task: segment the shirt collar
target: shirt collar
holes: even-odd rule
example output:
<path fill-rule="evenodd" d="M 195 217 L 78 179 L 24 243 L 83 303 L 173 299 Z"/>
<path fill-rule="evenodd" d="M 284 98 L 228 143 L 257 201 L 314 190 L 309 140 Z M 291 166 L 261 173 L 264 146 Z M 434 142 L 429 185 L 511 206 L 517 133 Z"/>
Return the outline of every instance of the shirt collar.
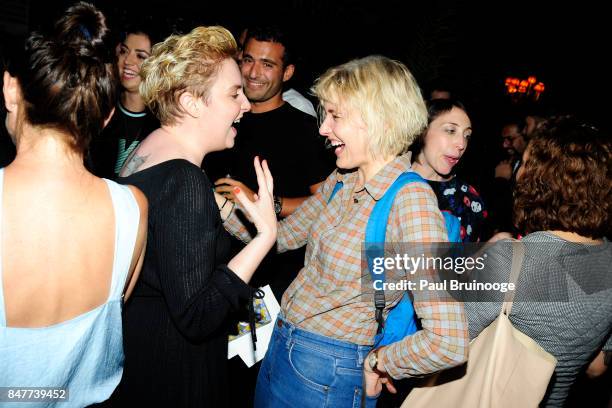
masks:
<path fill-rule="evenodd" d="M 404 172 L 410 171 L 411 167 L 411 152 L 408 152 L 395 158 L 380 170 L 365 184 L 364 189 L 376 202 L 381 199 L 384 194 L 395 180 Z M 357 170 L 345 173 L 339 173 L 338 181 L 340 181 L 353 188 L 357 181 L 358 175 Z"/>

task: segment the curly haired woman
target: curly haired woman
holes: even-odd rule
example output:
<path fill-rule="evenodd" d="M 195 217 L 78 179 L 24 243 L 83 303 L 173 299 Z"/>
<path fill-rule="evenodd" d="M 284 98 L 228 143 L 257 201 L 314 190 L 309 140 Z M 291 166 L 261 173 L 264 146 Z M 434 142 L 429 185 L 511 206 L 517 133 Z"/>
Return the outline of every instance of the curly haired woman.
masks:
<path fill-rule="evenodd" d="M 535 133 L 523 155 L 523 163 L 517 174 L 514 208 L 514 220 L 519 229 L 526 234 L 522 239 L 526 252 L 518 280 L 514 303 L 509 317 L 515 328 L 526 334 L 556 358 L 558 362 L 550 384 L 541 406 L 552 407 L 562 406 L 576 377 L 603 347 L 604 352 L 612 350 L 612 275 L 609 268 L 612 263 L 612 247 L 607 239 L 611 233 L 612 177 L 612 144 L 608 135 L 572 117 L 557 117 L 544 122 Z M 497 302 L 472 302 L 464 304 L 472 339 L 498 316 L 501 305 L 501 294 Z M 512 255 L 508 245 L 501 250 L 498 266 L 490 269 L 494 276 L 487 276 L 488 281 L 508 282 Z"/>

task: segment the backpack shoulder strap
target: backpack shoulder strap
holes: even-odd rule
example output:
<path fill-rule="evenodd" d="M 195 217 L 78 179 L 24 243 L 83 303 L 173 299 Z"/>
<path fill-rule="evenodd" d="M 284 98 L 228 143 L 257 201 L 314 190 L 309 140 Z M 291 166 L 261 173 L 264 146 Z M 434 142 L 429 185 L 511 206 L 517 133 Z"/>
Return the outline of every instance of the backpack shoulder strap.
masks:
<path fill-rule="evenodd" d="M 427 183 L 421 176 L 414 172 L 405 172 L 398 177 L 388 189 L 380 200 L 376 204 L 370 216 L 366 230 L 366 243 L 384 243 L 389 215 L 395 198 L 400 189 L 409 183 L 416 182 Z"/>
<path fill-rule="evenodd" d="M 414 171 L 410 171 L 401 174 L 387 191 L 383 197 L 376 205 L 369 220 L 373 220 L 371 228 L 369 222 L 367 227 L 372 229 L 366 231 L 366 242 L 377 243 L 384 243 L 386 232 L 386 227 L 395 196 L 400 189 L 408 183 L 415 182 L 420 182 L 429 185 L 426 180 Z M 460 233 L 461 224 L 457 216 L 448 211 L 441 211 L 447 232 L 447 237 L 449 242 L 461 242 Z M 368 231 L 370 233 L 371 241 L 368 237 Z"/>
<path fill-rule="evenodd" d="M 405 172 L 400 175 L 388 189 L 380 200 L 375 205 L 371 213 L 366 227 L 365 246 L 366 259 L 370 275 L 373 281 L 378 280 L 385 283 L 385 273 L 383 268 L 382 272 L 375 274 L 373 267 L 374 259 L 384 257 L 384 245 L 388 220 L 395 197 L 401 188 L 409 183 L 416 182 L 427 183 L 421 176 L 414 172 Z M 374 300 L 376 311 L 376 319 L 378 323 L 379 334 L 384 326 L 383 316 L 383 312 L 386 302 L 383 290 L 375 290 L 374 296 Z"/>

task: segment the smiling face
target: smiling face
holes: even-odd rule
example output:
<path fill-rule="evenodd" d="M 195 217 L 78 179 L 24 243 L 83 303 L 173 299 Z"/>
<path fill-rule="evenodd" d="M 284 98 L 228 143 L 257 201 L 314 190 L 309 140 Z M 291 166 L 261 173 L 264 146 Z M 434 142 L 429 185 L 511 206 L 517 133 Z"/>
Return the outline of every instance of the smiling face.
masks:
<path fill-rule="evenodd" d="M 373 160 L 369 147 L 369 140 L 367 134 L 367 127 L 357 111 L 337 103 L 323 101 L 323 105 L 325 114 L 325 118 L 320 127 L 320 134 L 327 138 L 326 144 L 333 147 L 336 158 L 336 166 L 343 169 L 364 168 L 371 164 Z"/>
<path fill-rule="evenodd" d="M 117 63 L 122 86 L 129 92 L 137 92 L 141 81 L 139 74 L 142 64 L 151 54 L 151 44 L 148 36 L 144 34 L 135 34 L 133 33 L 128 35 L 124 41 L 117 46 Z"/>
<path fill-rule="evenodd" d="M 243 91 L 240 72 L 236 62 L 232 59 L 226 59 L 222 64 L 215 80 L 210 89 L 208 97 L 204 105 L 204 113 L 201 118 L 202 127 L 206 130 L 206 137 L 211 139 L 212 147 L 212 151 L 217 151 L 233 147 L 235 137 L 237 132 L 233 125 L 233 123 L 240 119 L 244 113 L 250 109 L 250 104 Z"/>
<path fill-rule="evenodd" d="M 266 112 L 277 108 L 283 104 L 282 95 L 283 83 L 291 78 L 293 74 L 294 66 L 290 64 L 285 67 L 283 60 L 285 49 L 283 45 L 275 42 L 259 41 L 251 37 L 245 45 L 241 61 L 241 71 L 244 82 L 245 92 L 250 102 L 253 103 L 253 112 Z"/>
<path fill-rule="evenodd" d="M 439 181 L 446 180 L 452 171 L 453 167 L 457 164 L 467 148 L 468 140 L 472 133 L 471 122 L 467 114 L 461 109 L 454 107 L 450 111 L 442 113 L 429 124 L 424 140 L 424 146 L 417 158 L 415 165 L 415 170 L 426 179 Z"/>
<path fill-rule="evenodd" d="M 525 149 L 526 143 L 522 133 L 518 125 L 514 124 L 510 124 L 503 127 L 502 132 L 502 146 L 509 156 L 521 155 Z"/>

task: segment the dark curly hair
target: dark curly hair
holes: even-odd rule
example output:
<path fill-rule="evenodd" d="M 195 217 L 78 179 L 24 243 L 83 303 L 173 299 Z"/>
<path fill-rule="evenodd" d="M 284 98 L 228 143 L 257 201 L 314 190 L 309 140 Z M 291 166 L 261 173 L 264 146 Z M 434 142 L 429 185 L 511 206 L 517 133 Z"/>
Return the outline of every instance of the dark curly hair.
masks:
<path fill-rule="evenodd" d="M 582 236 L 597 239 L 610 236 L 611 228 L 610 210 L 612 203 L 612 146 L 610 137 L 596 128 L 571 116 L 550 118 L 538 127 L 525 152 L 526 158 L 516 184 L 514 195 L 514 221 L 516 226 L 525 233 L 548 230 L 557 230 L 576 233 Z"/>

